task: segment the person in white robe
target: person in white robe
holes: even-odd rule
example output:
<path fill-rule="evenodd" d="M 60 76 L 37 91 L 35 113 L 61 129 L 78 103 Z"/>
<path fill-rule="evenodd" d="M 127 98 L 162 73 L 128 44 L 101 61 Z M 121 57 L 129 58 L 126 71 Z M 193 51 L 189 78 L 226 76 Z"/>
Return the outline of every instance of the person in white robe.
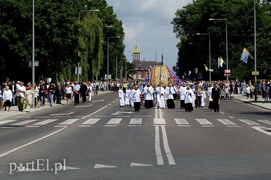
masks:
<path fill-rule="evenodd" d="M 138 89 L 138 85 L 135 85 L 135 89 L 133 91 L 133 102 L 135 111 L 138 111 L 139 113 L 141 101 L 140 95 L 141 97 L 141 92 L 139 88 Z"/>
<path fill-rule="evenodd" d="M 153 108 L 153 99 L 154 101 L 153 96 L 154 90 L 152 86 L 150 86 L 150 83 L 146 83 L 148 84 L 144 87 L 144 95 L 145 105 L 146 109 Z"/>
<path fill-rule="evenodd" d="M 193 111 L 193 107 L 195 106 L 195 96 L 192 89 L 191 90 L 190 85 L 187 85 L 186 91 L 185 94 L 185 111 L 188 112 L 189 112 Z"/>
<path fill-rule="evenodd" d="M 205 99 L 207 96 L 206 95 L 206 91 L 204 90 L 202 90 L 201 103 L 200 102 L 202 108 L 203 107 L 205 106 Z"/>
<path fill-rule="evenodd" d="M 185 108 L 184 104 L 185 105 L 184 103 L 186 91 L 186 87 L 184 83 L 179 89 L 180 93 L 180 107 L 181 109 Z"/>
<path fill-rule="evenodd" d="M 124 93 L 122 87 L 120 87 L 119 91 L 118 89 L 119 103 L 120 107 L 124 107 L 125 106 Z"/>
<path fill-rule="evenodd" d="M 134 91 L 135 91 L 133 87 L 131 87 L 128 95 L 129 95 L 129 99 L 131 107 L 134 107 L 134 102 L 133 101 L 134 95 Z"/>
<path fill-rule="evenodd" d="M 165 92 L 166 96 L 167 104 L 168 109 L 174 109 L 175 107 L 174 98 L 173 94 L 174 96 L 175 92 L 173 85 L 172 87 L 172 83 L 168 83 L 170 84 L 166 87 Z"/>
<path fill-rule="evenodd" d="M 161 82 L 160 85 L 156 87 L 157 99 L 157 108 L 165 108 L 165 89 L 163 88 Z"/>
<path fill-rule="evenodd" d="M 126 106 L 130 106 L 130 97 L 129 99 L 130 94 L 130 90 L 131 89 L 127 88 L 125 94 L 125 102 Z"/>
<path fill-rule="evenodd" d="M 92 96 L 92 86 L 91 82 L 88 82 L 87 87 L 88 98 L 88 102 L 91 102 Z"/>

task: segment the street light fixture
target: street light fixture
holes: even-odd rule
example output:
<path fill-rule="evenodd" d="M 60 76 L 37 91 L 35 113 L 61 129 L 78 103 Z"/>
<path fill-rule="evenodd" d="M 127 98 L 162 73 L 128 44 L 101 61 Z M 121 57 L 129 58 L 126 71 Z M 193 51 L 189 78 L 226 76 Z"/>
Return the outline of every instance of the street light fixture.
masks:
<path fill-rule="evenodd" d="M 196 35 L 201 35 L 210 37 L 209 38 L 209 80 L 211 84 L 211 70 L 212 72 L 211 65 L 211 45 L 210 34 L 208 33 L 196 33 Z"/>
<path fill-rule="evenodd" d="M 224 18 L 213 19 L 215 18 L 210 18 L 209 21 L 225 21 L 226 33 L 226 64 L 227 74 L 228 72 L 228 38 L 227 23 L 227 19 L 226 18 L 222 19 Z M 226 76 L 226 77 L 228 81 L 228 76 Z"/>
<path fill-rule="evenodd" d="M 107 38 L 107 73 L 106 78 L 108 82 L 109 70 L 109 43 L 110 39 L 116 38 L 120 38 L 120 36 L 111 36 Z"/>

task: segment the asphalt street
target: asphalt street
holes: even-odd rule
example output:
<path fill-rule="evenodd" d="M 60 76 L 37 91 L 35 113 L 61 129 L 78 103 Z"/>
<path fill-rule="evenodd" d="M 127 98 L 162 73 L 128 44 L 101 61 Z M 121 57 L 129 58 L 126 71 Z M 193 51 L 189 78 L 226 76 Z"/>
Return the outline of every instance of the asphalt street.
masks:
<path fill-rule="evenodd" d="M 220 112 L 215 112 L 206 108 L 194 108 L 194 112 L 186 112 L 179 108 L 179 102 L 176 102 L 176 109 L 145 109 L 143 106 L 140 112 L 136 112 L 130 107 L 119 107 L 117 92 L 106 92 L 93 97 L 92 103 L 82 103 L 78 106 L 57 105 L 52 107 L 46 107 L 42 109 L 34 110 L 30 113 L 11 111 L 9 116 L 7 111 L 0 119 L 0 179 L 96 179 L 270 179 L 271 173 L 271 123 L 269 103 L 260 102 L 252 104 L 252 100 L 239 97 L 232 100 L 222 100 Z"/>

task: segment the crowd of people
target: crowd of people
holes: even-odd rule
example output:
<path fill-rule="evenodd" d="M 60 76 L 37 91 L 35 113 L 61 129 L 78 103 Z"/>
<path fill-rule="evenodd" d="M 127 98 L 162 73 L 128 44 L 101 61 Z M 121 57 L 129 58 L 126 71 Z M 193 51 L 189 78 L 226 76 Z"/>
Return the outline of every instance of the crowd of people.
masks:
<path fill-rule="evenodd" d="M 219 112 L 220 99 L 221 100 L 234 98 L 234 94 L 241 94 L 245 98 L 252 98 L 256 94 L 263 97 L 265 101 L 269 101 L 270 97 L 270 81 L 260 80 L 258 84 L 252 84 L 250 80 L 249 82 L 236 80 L 227 81 L 225 80 L 223 81 L 216 81 L 212 82 L 204 81 L 188 81 L 179 86 L 173 83 L 169 83 L 167 86 L 163 86 L 162 83 L 156 85 L 152 85 L 149 83 L 143 84 L 143 83 L 134 85 L 133 83 L 128 83 L 121 84 L 120 88 L 118 92 L 119 103 L 120 107 L 129 106 L 134 107 L 135 111 L 139 111 L 140 107 L 135 107 L 133 103 L 143 103 L 145 108 L 147 109 L 155 107 L 158 108 L 166 108 L 171 109 L 175 108 L 176 101 L 179 100 L 181 109 L 185 109 L 186 112 L 192 112 L 194 107 L 202 107 L 206 106 L 207 99 L 209 103 L 208 108 L 215 111 L 215 112 Z"/>
<path fill-rule="evenodd" d="M 11 106 L 18 106 L 18 110 L 21 111 L 26 110 L 24 111 L 30 112 L 30 107 L 41 107 L 48 103 L 51 107 L 54 104 L 62 104 L 61 100 L 65 99 L 68 105 L 74 104 L 75 105 L 79 105 L 79 102 L 85 103 L 86 102 L 91 102 L 92 95 L 97 95 L 99 91 L 106 91 L 107 89 L 104 83 L 100 81 L 90 82 L 82 82 L 80 83 L 76 81 L 67 81 L 64 83 L 60 83 L 46 82 L 42 80 L 37 84 L 25 83 L 21 81 L 8 81 L 4 83 L 0 87 L 0 110 L 4 109 L 5 111 L 9 111 Z"/>
<path fill-rule="evenodd" d="M 68 105 L 79 105 L 79 103 L 91 102 L 92 94 L 97 95 L 99 91 L 113 91 L 118 92 L 120 107 L 129 106 L 134 107 L 135 111 L 139 111 L 142 103 L 146 109 L 153 108 L 167 108 L 171 109 L 175 108 L 176 101 L 180 100 L 180 108 L 188 112 L 192 112 L 194 107 L 205 107 L 207 99 L 209 103 L 208 108 L 219 112 L 219 101 L 225 99 L 230 99 L 234 97 L 234 94 L 241 94 L 245 98 L 252 98 L 256 94 L 261 97 L 267 102 L 270 98 L 270 81 L 265 80 L 261 80 L 256 84 L 254 84 L 250 81 L 241 81 L 237 80 L 225 81 L 215 81 L 211 82 L 205 81 L 187 81 L 180 85 L 179 86 L 173 82 L 165 86 L 162 81 L 160 84 L 154 85 L 149 82 L 145 83 L 139 80 L 119 81 L 101 81 L 87 82 L 67 81 L 63 83 L 46 82 L 42 80 L 37 84 L 26 83 L 19 81 L 8 81 L 2 84 L 0 92 L 0 110 L 9 111 L 11 106 L 18 106 L 19 111 L 30 111 L 30 107 L 37 107 L 44 106 L 46 102 L 53 106 L 53 104 L 61 104 L 61 100 L 65 99 Z"/>

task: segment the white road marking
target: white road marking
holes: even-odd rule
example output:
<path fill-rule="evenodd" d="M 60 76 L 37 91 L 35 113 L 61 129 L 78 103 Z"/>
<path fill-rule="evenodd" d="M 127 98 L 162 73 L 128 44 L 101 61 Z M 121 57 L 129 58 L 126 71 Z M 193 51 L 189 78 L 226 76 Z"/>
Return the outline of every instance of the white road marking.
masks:
<path fill-rule="evenodd" d="M 220 112 L 222 114 L 226 114 L 224 112 Z"/>
<path fill-rule="evenodd" d="M 102 108 L 101 108 L 94 112 L 88 115 L 81 118 L 82 119 L 84 119 L 91 116 L 104 109 L 108 107 L 107 105 L 105 106 Z"/>
<path fill-rule="evenodd" d="M 176 165 L 175 161 L 170 149 L 169 145 L 166 131 L 165 126 L 161 126 L 162 130 L 163 143 L 165 152 L 166 152 L 166 157 L 167 155 L 169 165 Z"/>
<path fill-rule="evenodd" d="M 131 167 L 149 167 L 154 165 L 148 164 L 138 163 L 134 163 L 132 162 L 130 166 Z"/>
<path fill-rule="evenodd" d="M 233 116 L 229 116 L 229 118 L 233 119 L 234 117 Z"/>
<path fill-rule="evenodd" d="M 233 122 L 228 120 L 229 119 L 217 119 L 218 121 L 225 125 L 229 127 L 240 127 L 234 123 Z"/>
<path fill-rule="evenodd" d="M 161 126 L 162 133 L 162 137 L 164 149 L 168 160 L 169 165 L 176 165 L 175 161 L 170 149 L 169 145 L 166 131 L 165 126 L 166 125 L 159 125 L 155 126 L 155 148 L 157 163 L 157 165 L 163 165 L 164 163 L 162 153 L 161 154 L 160 137 L 159 129 Z M 155 109 L 155 114 L 154 123 L 157 122 L 159 122 L 160 123 L 163 118 L 164 121 L 164 118 L 162 116 L 162 111 L 160 108 L 159 110 Z M 158 110 L 159 112 L 159 119 L 158 116 Z M 160 120 L 155 120 L 158 119 Z"/>
<path fill-rule="evenodd" d="M 80 119 L 69 119 L 61 123 L 59 124 L 61 125 L 68 125 L 72 124 Z"/>
<path fill-rule="evenodd" d="M 176 123 L 179 127 L 190 127 L 189 123 L 184 119 L 182 118 L 174 118 L 174 119 Z"/>
<path fill-rule="evenodd" d="M 268 129 L 266 127 L 262 126 L 252 126 L 254 127 L 250 127 L 252 128 L 267 135 L 271 136 L 271 132 L 270 132 L 263 129 Z"/>
<path fill-rule="evenodd" d="M 138 125 L 142 124 L 142 118 L 133 118 L 131 119 L 129 124 L 132 125 Z"/>
<path fill-rule="evenodd" d="M 49 119 L 33 124 L 34 126 L 45 125 L 53 122 L 59 120 L 57 119 Z"/>
<path fill-rule="evenodd" d="M 81 124 L 86 125 L 93 125 L 99 121 L 101 119 L 99 118 L 91 118 L 93 119 L 89 119 L 83 123 Z"/>
<path fill-rule="evenodd" d="M 69 113 L 54 114 L 49 114 L 52 116 L 64 116 L 73 114 L 75 112 L 71 112 Z"/>
<path fill-rule="evenodd" d="M 202 126 L 203 127 L 214 127 L 212 123 L 206 119 L 196 119 L 196 121 L 198 121 Z"/>
<path fill-rule="evenodd" d="M 82 105 L 78 106 L 80 105 L 74 107 L 78 108 L 81 108 L 82 106 L 82 108 L 94 106 L 92 104 L 90 105 Z"/>
<path fill-rule="evenodd" d="M 28 146 L 40 141 L 52 136 L 66 129 L 66 127 L 63 127 L 63 128 L 56 131 L 40 138 L 25 144 L 16 148 L 10 150 L 4 153 L 0 154 L 0 158 L 12 153 Z"/>
<path fill-rule="evenodd" d="M 104 165 L 100 164 L 95 164 L 94 168 L 96 169 L 101 168 L 117 168 L 117 166 Z"/>
<path fill-rule="evenodd" d="M 250 120 L 246 119 L 237 119 L 240 121 L 248 125 L 252 126 L 256 125 L 260 125 L 260 124 Z"/>
<path fill-rule="evenodd" d="M 271 125 L 271 121 L 267 120 L 258 120 L 258 121 L 266 124 Z"/>
<path fill-rule="evenodd" d="M 123 118 L 111 118 L 109 122 L 108 121 L 107 125 L 114 125 L 119 124 L 122 119 Z"/>
<path fill-rule="evenodd" d="M 160 126 L 155 126 L 155 148 L 157 163 L 157 165 L 163 165 L 164 163 L 161 150 L 160 143 L 159 127 Z"/>
<path fill-rule="evenodd" d="M 27 120 L 20 122 L 12 124 L 10 125 L 14 126 L 18 126 L 23 125 L 37 121 L 37 119 L 33 119 L 35 120 Z"/>
<path fill-rule="evenodd" d="M 5 121 L 0 121 L 0 124 L 4 124 L 16 121 L 17 120 L 3 120 Z"/>

